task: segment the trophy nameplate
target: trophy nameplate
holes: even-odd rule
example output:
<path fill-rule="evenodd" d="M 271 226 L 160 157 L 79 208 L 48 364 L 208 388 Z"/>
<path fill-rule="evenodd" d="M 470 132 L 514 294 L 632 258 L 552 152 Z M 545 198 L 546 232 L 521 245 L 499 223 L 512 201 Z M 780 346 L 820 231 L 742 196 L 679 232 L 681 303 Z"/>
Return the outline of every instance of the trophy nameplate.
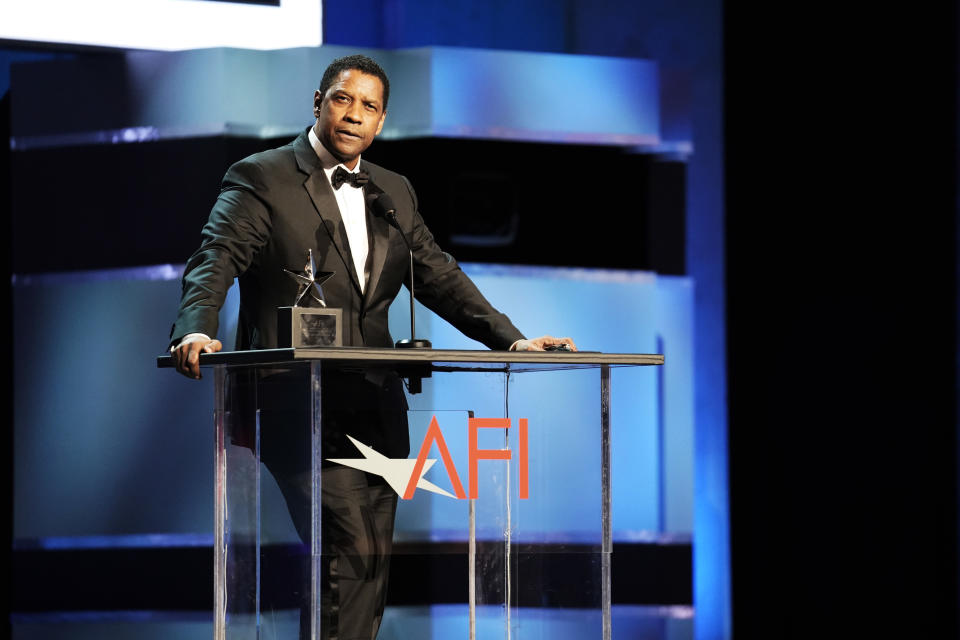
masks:
<path fill-rule="evenodd" d="M 289 347 L 300 348 L 323 347 L 337 347 L 342 346 L 342 309 L 296 307 L 279 307 L 278 312 L 278 344 L 280 348 Z"/>
<path fill-rule="evenodd" d="M 327 308 L 322 290 L 320 285 L 332 276 L 335 272 L 316 272 L 312 250 L 308 250 L 308 260 L 302 272 L 296 272 L 284 269 L 298 284 L 298 293 L 292 306 L 278 308 L 278 348 L 288 348 L 337 347 L 342 346 L 342 309 Z M 307 306 L 316 303 L 319 307 Z"/>

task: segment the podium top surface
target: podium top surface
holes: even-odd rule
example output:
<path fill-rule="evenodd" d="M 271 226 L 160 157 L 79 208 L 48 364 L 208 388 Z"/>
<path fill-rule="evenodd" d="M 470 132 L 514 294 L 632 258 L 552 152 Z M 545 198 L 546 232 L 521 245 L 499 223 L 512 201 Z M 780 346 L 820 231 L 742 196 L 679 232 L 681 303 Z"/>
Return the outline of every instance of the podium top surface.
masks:
<path fill-rule="evenodd" d="M 317 361 L 336 367 L 426 367 L 434 371 L 486 371 L 502 369 L 512 371 L 596 368 L 602 366 L 647 366 L 664 364 L 664 356 L 660 354 L 644 354 L 585 352 L 525 352 L 477 350 L 412 349 L 350 347 L 326 347 L 322 348 L 289 348 L 225 352 L 200 354 L 200 366 L 230 365 L 251 366 L 310 361 Z M 157 357 L 157 366 L 162 368 L 175 366 L 171 355 L 162 355 Z"/>

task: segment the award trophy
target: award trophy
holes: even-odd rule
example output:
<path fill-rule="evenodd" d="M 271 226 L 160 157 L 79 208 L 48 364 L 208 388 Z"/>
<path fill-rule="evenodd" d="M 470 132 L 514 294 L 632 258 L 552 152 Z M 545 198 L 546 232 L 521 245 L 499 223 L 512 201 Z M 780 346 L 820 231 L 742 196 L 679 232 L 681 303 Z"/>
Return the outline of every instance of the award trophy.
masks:
<path fill-rule="evenodd" d="M 297 296 L 292 306 L 278 308 L 278 347 L 283 348 L 287 347 L 302 348 L 342 346 L 342 310 L 327 308 L 322 290 L 320 285 L 332 276 L 334 272 L 316 272 L 312 249 L 308 249 L 308 260 L 302 272 L 295 272 L 284 269 L 298 284 Z M 319 307 L 309 306 L 317 303 Z"/>

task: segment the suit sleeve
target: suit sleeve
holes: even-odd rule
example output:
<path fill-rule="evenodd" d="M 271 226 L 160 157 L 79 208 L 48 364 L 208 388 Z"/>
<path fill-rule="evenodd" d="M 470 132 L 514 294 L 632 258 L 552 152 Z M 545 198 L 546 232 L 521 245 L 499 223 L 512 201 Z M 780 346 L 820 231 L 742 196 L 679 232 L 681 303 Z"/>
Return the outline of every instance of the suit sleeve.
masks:
<path fill-rule="evenodd" d="M 446 320 L 467 336 L 484 344 L 490 349 L 505 350 L 524 336 L 512 323 L 508 317 L 493 307 L 450 255 L 440 249 L 419 213 L 416 196 L 408 180 L 402 178 L 413 203 L 413 220 L 410 234 L 414 255 L 414 278 L 417 300 Z"/>
<path fill-rule="evenodd" d="M 263 196 L 267 188 L 259 166 L 249 161 L 241 161 L 230 168 L 224 178 L 219 196 L 202 231 L 201 247 L 190 257 L 184 270 L 181 300 L 177 320 L 172 328 L 170 345 L 174 345 L 187 333 L 203 333 L 212 337 L 216 335 L 218 324 L 218 313 L 236 276 L 246 271 L 271 235 L 271 214 Z"/>

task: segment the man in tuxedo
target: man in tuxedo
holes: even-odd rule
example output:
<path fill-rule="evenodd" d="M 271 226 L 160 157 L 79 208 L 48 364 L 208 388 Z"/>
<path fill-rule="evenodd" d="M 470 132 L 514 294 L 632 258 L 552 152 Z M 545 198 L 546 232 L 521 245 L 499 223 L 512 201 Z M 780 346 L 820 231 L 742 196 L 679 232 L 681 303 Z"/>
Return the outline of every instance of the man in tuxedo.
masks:
<path fill-rule="evenodd" d="M 365 193 L 377 189 L 389 195 L 396 207 L 396 218 L 413 246 L 416 298 L 467 335 L 493 349 L 543 350 L 546 346 L 566 344 L 575 349 L 569 338 L 543 337 L 527 340 L 505 315 L 495 310 L 453 260 L 437 246 L 419 214 L 414 190 L 405 177 L 360 159 L 383 126 L 389 97 L 389 79 L 376 62 L 364 56 L 348 56 L 331 62 L 313 99 L 315 123 L 288 145 L 250 156 L 229 168 L 202 235 L 202 244 L 186 264 L 179 314 L 171 333 L 171 348 L 179 373 L 199 379 L 199 354 L 219 351 L 222 343 L 215 339 L 219 310 L 235 277 L 239 280 L 241 300 L 236 349 L 265 349 L 277 347 L 277 307 L 289 306 L 296 297 L 298 284 L 283 271 L 301 271 L 310 249 L 318 261 L 316 270 L 335 273 L 323 286 L 327 305 L 342 309 L 344 346 L 392 347 L 387 310 L 408 277 L 408 251 L 398 232 L 366 207 Z M 324 637 L 346 640 L 375 638 L 384 606 L 396 496 L 381 479 L 353 469 L 330 465 L 323 468 L 321 480 L 324 551 L 332 560 L 325 566 Z M 323 378 L 323 458 L 358 456 L 346 433 L 390 458 L 403 458 L 410 453 L 402 382 L 392 370 L 330 375 Z M 284 432 L 283 407 L 308 390 L 301 376 L 275 376 L 260 393 L 264 403 L 276 405 L 260 422 L 264 440 L 272 437 L 277 444 L 263 450 L 263 459 L 279 483 L 302 538 L 309 531 L 304 505 L 310 497 L 309 464 L 297 435 Z"/>

